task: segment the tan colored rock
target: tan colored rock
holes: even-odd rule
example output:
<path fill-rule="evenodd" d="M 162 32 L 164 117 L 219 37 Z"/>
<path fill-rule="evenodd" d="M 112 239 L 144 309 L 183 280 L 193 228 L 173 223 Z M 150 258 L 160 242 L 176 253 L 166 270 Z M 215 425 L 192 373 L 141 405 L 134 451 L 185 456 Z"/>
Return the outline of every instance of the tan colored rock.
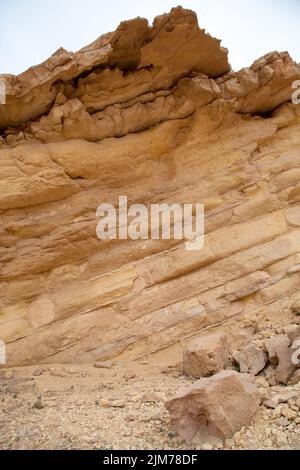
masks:
<path fill-rule="evenodd" d="M 159 402 L 165 400 L 165 396 L 160 393 L 153 391 L 145 394 L 141 397 L 141 401 L 145 403 L 152 403 Z"/>
<path fill-rule="evenodd" d="M 128 70 L 136 73 L 137 79 L 134 85 L 141 88 L 147 74 L 150 79 L 144 88 L 144 93 L 157 89 L 157 83 L 161 83 L 161 88 L 168 88 L 172 82 L 191 71 L 197 71 L 212 77 L 217 77 L 229 71 L 229 67 L 226 50 L 220 47 L 220 42 L 199 29 L 196 15 L 192 12 L 179 7 L 173 9 L 170 14 L 157 17 L 154 22 L 153 27 L 149 27 L 147 20 L 139 18 L 121 23 L 116 31 L 102 36 L 93 43 L 74 54 L 61 48 L 47 61 L 25 72 L 17 77 L 10 75 L 0 76 L 7 81 L 7 105 L 0 108 L 0 128 L 19 125 L 24 122 L 35 119 L 44 114 L 54 100 L 56 105 L 60 104 L 62 95 L 69 94 L 76 96 L 76 91 L 72 84 L 72 80 L 91 70 L 96 66 L 104 69 L 93 91 L 97 93 L 97 84 L 101 91 L 103 81 L 107 76 L 107 72 L 111 67 L 121 75 Z M 135 96 L 129 97 L 133 92 L 131 88 L 126 89 L 126 78 L 120 84 L 116 83 L 116 88 L 124 86 L 128 101 Z M 115 104 L 113 95 L 118 96 L 113 87 L 110 98 L 106 94 L 106 106 Z M 87 95 L 81 82 L 78 95 L 84 92 L 85 101 L 90 105 Z M 96 106 L 100 109 L 105 106 L 103 100 Z M 177 56 L 176 67 L 173 60 L 173 56 Z M 146 72 L 149 66 L 154 69 L 150 72 Z M 137 96 L 142 94 L 141 90 L 137 90 Z M 170 64 L 174 72 L 170 73 Z"/>
<path fill-rule="evenodd" d="M 106 361 L 100 362 L 102 361 L 97 361 L 94 363 L 94 367 L 98 369 L 110 369 L 112 368 L 114 364 L 113 361 Z"/>
<path fill-rule="evenodd" d="M 183 356 L 183 370 L 186 375 L 196 378 L 208 377 L 222 371 L 222 370 L 231 365 L 231 355 L 228 335 L 221 333 L 197 338 L 197 339 L 190 344 L 185 350 Z"/>
<path fill-rule="evenodd" d="M 234 361 L 238 364 L 241 373 L 248 373 L 254 375 L 258 375 L 265 367 L 268 361 L 268 357 L 265 352 L 254 344 L 251 343 L 239 351 L 235 352 L 233 356 Z"/>
<path fill-rule="evenodd" d="M 278 354 L 281 349 L 285 349 L 289 347 L 291 343 L 290 339 L 285 335 L 277 335 L 265 341 L 265 345 L 269 358 L 269 359 L 272 364 L 278 364 L 279 360 Z"/>
<path fill-rule="evenodd" d="M 266 55 L 258 60 L 249 68 L 245 68 L 238 72 L 221 86 L 222 93 L 228 98 L 232 97 L 237 97 L 237 109 L 241 112 L 245 113 L 262 114 L 273 110 L 284 102 L 290 100 L 291 94 L 291 85 L 296 80 L 299 75 L 299 66 L 289 56 L 286 52 L 281 53 L 275 52 Z M 277 90 L 276 97 L 271 91 Z"/>
<path fill-rule="evenodd" d="M 279 335 L 271 338 L 264 343 L 268 352 L 270 361 L 274 364 L 278 364 L 275 375 L 277 382 L 287 384 L 290 380 L 295 372 L 297 367 L 292 359 L 294 351 L 291 346 L 291 341 L 288 336 L 284 335 Z"/>
<path fill-rule="evenodd" d="M 299 392 L 295 391 L 289 391 L 279 390 L 279 389 L 275 387 L 270 389 L 267 396 L 264 400 L 263 403 L 266 407 L 275 409 L 276 408 L 277 408 L 279 404 L 283 403 L 287 403 L 291 400 L 297 400 L 298 396 L 299 396 Z"/>
<path fill-rule="evenodd" d="M 181 394 L 165 403 L 170 414 L 172 427 L 176 430 L 179 437 L 190 443 L 196 436 L 207 443 L 207 437 L 223 439 L 230 438 L 244 426 L 248 425 L 258 410 L 261 400 L 258 390 L 254 384 L 252 377 L 247 374 L 242 374 L 232 371 L 224 371 L 212 377 L 203 379 L 194 384 Z"/>
<path fill-rule="evenodd" d="M 274 52 L 258 60 L 250 67 L 237 72 L 230 70 L 227 52 L 219 42 L 199 27 L 195 13 L 179 7 L 155 19 L 152 26 L 140 18 L 122 23 L 115 32 L 107 34 L 75 54 L 59 49 L 49 60 L 17 76 L 1 76 L 7 83 L 7 105 L 0 105 L 0 338 L 6 344 L 8 366 L 50 363 L 91 363 L 114 360 L 129 361 L 142 360 L 155 353 L 158 362 L 166 356 L 181 364 L 183 347 L 196 335 L 203 337 L 210 331 L 230 333 L 238 350 L 256 333 L 248 318 L 256 318 L 257 324 L 289 325 L 292 305 L 295 312 L 300 278 L 300 187 L 299 183 L 300 107 L 291 103 L 291 81 L 300 78 L 299 66 L 285 53 Z M 98 240 L 96 236 L 96 208 L 104 201 L 118 206 L 119 195 L 127 195 L 129 203 L 143 203 L 149 208 L 152 203 L 203 203 L 205 207 L 205 241 L 203 250 L 191 253 L 180 240 Z M 219 366 L 207 364 L 204 373 L 212 373 Z"/>

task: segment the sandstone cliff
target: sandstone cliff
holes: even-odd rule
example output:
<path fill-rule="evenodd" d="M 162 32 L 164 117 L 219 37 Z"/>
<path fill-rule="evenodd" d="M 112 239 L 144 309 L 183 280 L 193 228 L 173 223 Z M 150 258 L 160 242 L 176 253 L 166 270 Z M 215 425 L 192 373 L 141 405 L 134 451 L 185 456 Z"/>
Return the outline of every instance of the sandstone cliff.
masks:
<path fill-rule="evenodd" d="M 195 14 L 179 7 L 155 19 L 153 26 L 141 18 L 122 23 L 115 32 L 102 36 L 91 45 L 74 54 L 61 49 L 45 62 L 18 76 L 0 76 L 7 84 L 7 103 L 0 106 L 0 339 L 7 343 L 8 366 L 47 362 L 89 362 L 117 357 L 121 360 L 135 359 L 169 349 L 176 360 L 187 339 L 210 330 L 230 330 L 239 345 L 259 326 L 276 319 L 283 323 L 288 321 L 291 305 L 300 298 L 300 107 L 291 103 L 292 83 L 300 77 L 300 67 L 285 53 L 273 52 L 259 59 L 250 67 L 237 72 L 232 71 L 221 43 L 199 28 Z M 204 250 L 188 253 L 179 241 L 99 241 L 96 236 L 96 208 L 102 202 L 117 203 L 120 194 L 128 195 L 130 203 L 139 202 L 147 205 L 159 202 L 204 203 L 206 211 L 206 234 Z"/>

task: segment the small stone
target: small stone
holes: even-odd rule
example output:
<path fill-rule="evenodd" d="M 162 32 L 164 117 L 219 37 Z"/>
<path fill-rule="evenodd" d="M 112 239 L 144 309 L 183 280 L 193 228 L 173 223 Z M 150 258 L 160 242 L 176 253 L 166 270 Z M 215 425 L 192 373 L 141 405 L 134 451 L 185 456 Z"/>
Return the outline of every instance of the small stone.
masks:
<path fill-rule="evenodd" d="M 226 439 L 225 442 L 224 447 L 227 449 L 231 449 L 233 448 L 235 444 L 233 439 Z"/>
<path fill-rule="evenodd" d="M 256 385 L 266 389 L 269 388 L 269 384 L 267 380 L 263 377 L 258 377 L 255 382 L 256 382 Z"/>
<path fill-rule="evenodd" d="M 97 361 L 94 363 L 94 367 L 98 369 L 111 369 L 113 367 L 114 363 L 111 361 Z"/>
<path fill-rule="evenodd" d="M 296 404 L 296 400 L 292 398 L 288 400 L 287 403 L 292 410 L 293 406 L 294 408 Z"/>
<path fill-rule="evenodd" d="M 9 135 L 8 134 L 6 138 L 6 142 L 8 145 L 12 145 L 16 140 L 16 136 L 14 134 L 10 134 Z"/>
<path fill-rule="evenodd" d="M 206 443 L 202 445 L 202 450 L 205 451 L 212 451 L 214 448 L 212 444 Z"/>
<path fill-rule="evenodd" d="M 44 369 L 40 368 L 38 369 L 37 369 L 33 372 L 33 376 L 40 376 L 44 373 Z"/>
<path fill-rule="evenodd" d="M 131 422 L 135 421 L 135 416 L 131 415 L 127 415 L 124 419 L 126 420 L 124 421 Z"/>
<path fill-rule="evenodd" d="M 287 445 L 287 437 L 285 433 L 283 432 L 278 432 L 276 436 L 276 442 L 278 447 L 282 447 L 286 445 Z"/>
<path fill-rule="evenodd" d="M 111 401 L 106 399 L 102 399 L 101 401 L 100 399 L 100 406 L 104 408 L 125 408 L 125 403 L 121 401 Z"/>
<path fill-rule="evenodd" d="M 281 406 L 277 406 L 274 410 L 274 417 L 278 417 L 277 418 L 281 417 L 281 408 L 282 408 Z"/>
<path fill-rule="evenodd" d="M 273 447 L 273 443 L 271 439 L 266 439 L 264 442 L 264 447 L 268 448 L 272 448 Z"/>
<path fill-rule="evenodd" d="M 285 417 L 281 417 L 276 420 L 276 424 L 281 427 L 287 427 L 289 424 L 289 420 Z"/>
<path fill-rule="evenodd" d="M 105 408 L 109 408 L 111 407 L 111 403 L 107 400 L 105 399 L 101 399 L 99 403 L 101 407 Z"/>
<path fill-rule="evenodd" d="M 289 408 L 288 405 L 283 405 L 281 409 L 281 415 L 289 420 L 295 419 L 297 416 L 297 412 L 294 411 Z"/>
<path fill-rule="evenodd" d="M 163 395 L 157 392 L 149 392 L 145 394 L 144 394 L 142 398 L 142 402 L 147 403 L 153 403 L 162 401 L 166 398 Z"/>
<path fill-rule="evenodd" d="M 124 375 L 125 380 L 128 381 L 133 379 L 136 378 L 136 374 L 133 372 L 125 372 Z"/>
<path fill-rule="evenodd" d="M 54 105 L 55 104 L 57 106 L 63 105 L 67 100 L 67 99 L 63 93 L 61 92 L 59 92 L 56 97 Z"/>

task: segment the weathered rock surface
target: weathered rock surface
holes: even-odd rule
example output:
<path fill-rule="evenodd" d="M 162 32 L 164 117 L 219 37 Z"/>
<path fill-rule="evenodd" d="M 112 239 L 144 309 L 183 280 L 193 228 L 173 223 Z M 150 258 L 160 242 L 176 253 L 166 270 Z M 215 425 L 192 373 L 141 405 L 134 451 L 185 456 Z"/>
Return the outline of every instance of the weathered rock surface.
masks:
<path fill-rule="evenodd" d="M 152 27 L 149 26 L 147 20 L 139 18 L 121 23 L 116 31 L 102 36 L 93 43 L 74 54 L 60 48 L 52 57 L 42 64 L 32 68 L 17 77 L 9 75 L 3 76 L 8 84 L 7 105 L 0 112 L 0 128 L 19 125 L 42 116 L 53 105 L 64 106 L 69 97 L 69 103 L 64 111 L 74 118 L 82 112 L 83 121 L 89 115 L 86 110 L 95 113 L 118 104 L 129 102 L 138 96 L 144 98 L 146 103 L 155 100 L 155 91 L 160 90 L 157 96 L 168 96 L 168 89 L 182 77 L 192 72 L 197 72 L 211 78 L 215 78 L 223 75 L 230 70 L 227 57 L 227 50 L 220 47 L 220 43 L 203 30 L 199 29 L 196 14 L 178 7 L 170 13 L 156 18 Z M 54 113 L 57 119 L 60 112 L 56 109 Z"/>
<path fill-rule="evenodd" d="M 217 373 L 232 365 L 231 358 L 231 353 L 228 336 L 221 332 L 220 334 L 210 335 L 198 338 L 187 347 L 183 355 L 183 370 L 186 375 L 196 378 L 208 377 Z"/>
<path fill-rule="evenodd" d="M 268 353 L 269 359 L 272 364 L 278 364 L 279 362 L 280 357 L 280 353 L 284 350 L 288 349 L 291 344 L 291 340 L 289 339 L 287 335 L 278 335 L 266 340 L 265 345 L 266 349 Z"/>
<path fill-rule="evenodd" d="M 251 376 L 247 374 L 240 374 L 234 371 L 224 371 L 209 378 L 204 378 L 194 384 L 180 395 L 166 402 L 166 406 L 170 414 L 171 422 L 179 437 L 188 442 L 192 441 L 196 435 L 201 440 L 212 438 L 226 439 L 231 437 L 244 426 L 249 424 L 259 408 L 261 401 L 259 392 L 255 385 Z"/>
<path fill-rule="evenodd" d="M 0 108 L 0 339 L 6 342 L 8 365 L 56 362 L 102 362 L 114 359 L 133 360 L 155 353 L 159 356 L 168 352 L 178 361 L 192 336 L 223 330 L 232 333 L 238 350 L 245 345 L 244 331 L 250 332 L 253 318 L 260 326 L 277 319 L 283 327 L 288 325 L 299 300 L 300 260 L 300 107 L 291 103 L 293 81 L 300 78 L 300 67 L 285 53 L 272 52 L 240 72 L 232 71 L 220 42 L 199 29 L 195 14 L 177 7 L 169 14 L 157 18 L 151 28 L 143 18 L 122 23 L 115 32 L 101 37 L 91 45 L 74 54 L 61 49 L 46 62 L 18 76 L 0 76 L 7 81 L 7 103 Z M 205 246 L 200 252 L 188 252 L 180 241 L 138 240 L 99 241 L 96 236 L 96 208 L 102 203 L 118 204 L 119 195 L 127 195 L 130 203 L 205 203 Z"/>
<path fill-rule="evenodd" d="M 253 375 L 257 375 L 263 370 L 266 365 L 268 361 L 268 357 L 266 353 L 260 348 L 251 342 L 250 344 L 246 346 L 241 350 L 234 353 L 233 358 L 235 362 L 239 365 L 240 371 L 242 373 L 248 373 Z"/>
<path fill-rule="evenodd" d="M 275 375 L 276 380 L 280 383 L 286 384 L 289 382 L 297 368 L 297 364 L 293 360 L 293 355 L 294 351 L 292 341 L 288 336 L 284 335 L 277 335 L 266 341 L 265 345 L 268 352 L 270 361 L 274 364 L 278 364 Z"/>

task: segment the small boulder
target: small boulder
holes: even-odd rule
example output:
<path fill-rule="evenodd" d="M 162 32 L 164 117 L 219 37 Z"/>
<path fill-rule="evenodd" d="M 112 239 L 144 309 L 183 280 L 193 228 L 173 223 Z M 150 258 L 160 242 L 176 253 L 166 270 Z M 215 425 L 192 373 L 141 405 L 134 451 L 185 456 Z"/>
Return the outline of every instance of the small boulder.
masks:
<path fill-rule="evenodd" d="M 271 338 L 265 342 L 265 345 L 269 355 L 270 362 L 273 364 L 278 364 L 275 375 L 276 381 L 280 383 L 287 384 L 292 377 L 297 368 L 297 365 L 293 359 L 295 352 L 291 341 L 287 335 L 278 335 Z M 293 336 L 295 332 L 290 332 L 290 335 Z"/>
<path fill-rule="evenodd" d="M 253 343 L 250 343 L 240 351 L 236 352 L 233 356 L 234 361 L 238 364 L 240 368 L 240 372 L 245 373 L 249 373 L 254 375 L 258 375 L 265 367 L 268 361 L 268 357 L 264 351 Z"/>
<path fill-rule="evenodd" d="M 282 348 L 287 348 L 290 346 L 291 342 L 287 336 L 285 335 L 276 335 L 278 336 L 274 336 L 269 339 L 265 341 L 265 345 L 269 358 L 270 362 L 275 365 L 277 365 L 279 361 L 278 355 L 278 351 Z"/>
<path fill-rule="evenodd" d="M 183 356 L 183 370 L 186 375 L 198 378 L 208 377 L 219 372 L 232 365 L 231 354 L 230 347 L 228 343 L 228 336 L 224 333 L 219 333 L 198 338 L 185 349 Z"/>
<path fill-rule="evenodd" d="M 297 366 L 293 363 L 292 358 L 292 356 L 294 351 L 290 348 L 282 348 L 279 352 L 279 364 L 276 370 L 276 374 L 275 375 L 276 379 L 279 383 L 288 384 L 288 383 L 294 374 L 295 370 L 296 372 Z"/>
<path fill-rule="evenodd" d="M 254 382 L 254 378 L 247 374 L 241 374 L 235 371 L 223 371 L 209 378 L 203 378 L 191 386 L 178 396 L 166 402 L 166 407 L 170 413 L 171 423 L 179 437 L 189 442 L 196 438 L 203 442 L 212 442 L 213 439 L 219 439 L 223 440 L 230 438 L 244 426 L 249 424 L 259 408 L 261 401 L 260 394 Z"/>

